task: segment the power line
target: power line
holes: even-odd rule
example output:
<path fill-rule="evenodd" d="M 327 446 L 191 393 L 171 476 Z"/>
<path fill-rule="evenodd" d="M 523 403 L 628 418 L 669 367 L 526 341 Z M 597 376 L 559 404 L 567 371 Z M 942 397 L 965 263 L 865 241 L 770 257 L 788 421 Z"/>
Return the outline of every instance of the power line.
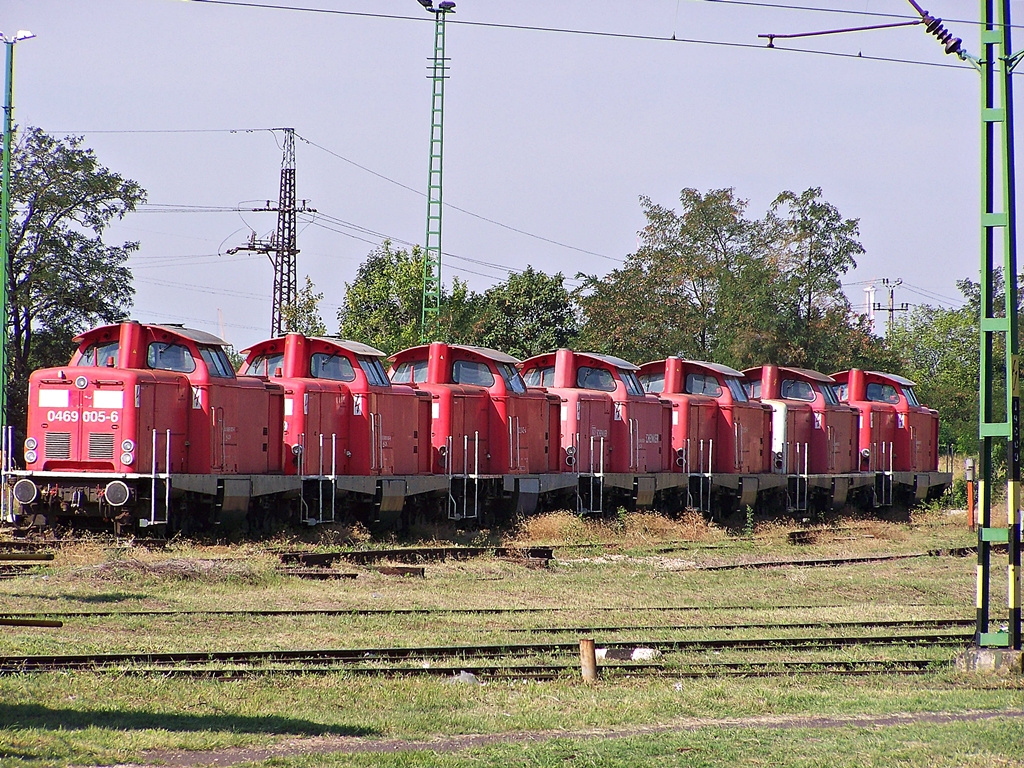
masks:
<path fill-rule="evenodd" d="M 920 19 L 919 15 L 889 13 L 874 11 L 863 11 L 847 9 L 809 6 L 751 0 L 694 0 L 698 2 L 711 3 L 723 6 L 731 5 L 753 7 L 759 7 L 771 9 L 792 10 L 867 17 L 912 20 Z M 978 26 L 983 26 L 983 21 L 972 19 L 962 19 L 944 18 L 944 22 L 967 24 Z M 1013 28 L 1024 28 L 1019 25 L 1009 25 Z"/>
<path fill-rule="evenodd" d="M 449 203 L 443 203 L 444 207 L 452 209 L 478 219 L 531 238 L 589 255 L 624 264 L 623 260 L 568 244 L 523 230 Z M 423 197 L 427 195 L 422 191 L 414 188 L 360 164 L 303 136 L 296 134 L 297 138 L 310 145 L 326 153 L 374 176 Z"/>
<path fill-rule="evenodd" d="M 669 42 L 746 49 L 765 50 L 766 46 L 760 44 L 678 37 L 674 34 L 670 36 L 590 30 L 505 23 L 460 20 L 451 22 L 466 26 L 499 29 L 543 32 L 616 39 L 656 42 Z M 238 0 L 191 0 L 198 3 L 334 15 L 355 16 L 372 18 L 415 21 L 421 22 L 427 20 L 420 17 L 369 13 L 255 2 L 242 2 Z M 834 52 L 800 48 L 780 48 L 776 46 L 772 49 L 792 52 L 835 57 L 973 71 L 969 65 L 926 61 Z"/>

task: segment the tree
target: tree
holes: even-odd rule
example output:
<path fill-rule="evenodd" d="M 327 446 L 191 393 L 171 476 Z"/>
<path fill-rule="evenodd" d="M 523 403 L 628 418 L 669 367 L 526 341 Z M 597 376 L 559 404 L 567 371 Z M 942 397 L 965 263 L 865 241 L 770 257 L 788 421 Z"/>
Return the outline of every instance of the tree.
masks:
<path fill-rule="evenodd" d="M 10 298 L 10 362 L 14 385 L 8 404 L 8 423 L 21 423 L 28 376 L 33 367 L 67 363 L 71 337 L 97 322 L 115 322 L 127 316 L 134 293 L 127 261 L 139 243 L 106 244 L 103 237 L 109 222 L 122 217 L 147 199 L 142 186 L 102 166 L 91 149 L 83 147 L 81 137 L 53 138 L 38 128 L 29 127 L 12 144 L 11 200 L 12 210 L 8 255 L 8 294 Z"/>
<path fill-rule="evenodd" d="M 705 194 L 689 187 L 680 193 L 680 213 L 641 197 L 641 204 L 648 223 L 640 233 L 641 247 L 627 258 L 625 267 L 605 277 L 589 276 L 579 297 L 586 321 L 582 336 L 588 347 L 637 359 L 676 354 L 712 360 L 728 333 L 729 320 L 736 315 L 725 308 L 740 293 L 736 282 L 742 279 L 744 265 L 749 261 L 751 240 L 757 227 L 744 217 L 746 202 L 736 197 L 733 189 L 712 190 Z"/>
<path fill-rule="evenodd" d="M 420 344 L 422 322 L 422 295 L 423 257 L 417 245 L 411 252 L 393 247 L 390 241 L 384 241 L 359 268 L 354 282 L 346 284 L 346 293 L 338 314 L 339 336 L 367 343 L 389 354 Z M 456 279 L 450 292 L 443 290 L 441 313 L 438 320 L 438 337 L 454 341 L 464 340 L 469 334 L 475 311 L 475 294 L 470 293 L 465 283 Z"/>
<path fill-rule="evenodd" d="M 802 354 L 795 351 L 793 362 L 810 368 L 835 366 L 834 349 L 828 350 L 837 333 L 843 336 L 852 312 L 848 299 L 842 291 L 841 276 L 856 265 L 855 256 L 865 252 L 859 240 L 859 220 L 842 218 L 837 208 L 821 198 L 821 188 L 811 188 L 798 195 L 790 191 L 782 192 L 774 202 L 767 216 L 777 222 L 780 235 L 778 263 L 781 271 L 789 275 L 787 294 L 791 318 L 802 327 Z"/>
<path fill-rule="evenodd" d="M 578 335 L 579 325 L 570 295 L 564 286 L 564 276 L 560 273 L 551 276 L 528 267 L 521 273 L 514 273 L 504 282 L 490 288 L 478 299 L 471 342 L 503 351 L 523 359 L 558 348 L 572 345 Z"/>
<path fill-rule="evenodd" d="M 306 274 L 304 287 L 298 291 L 295 304 L 287 304 L 282 307 L 282 320 L 286 332 L 300 333 L 306 336 L 314 337 L 327 335 L 327 329 L 319 313 L 319 303 L 324 297 L 324 293 L 315 291 L 315 287 L 310 277 Z"/>

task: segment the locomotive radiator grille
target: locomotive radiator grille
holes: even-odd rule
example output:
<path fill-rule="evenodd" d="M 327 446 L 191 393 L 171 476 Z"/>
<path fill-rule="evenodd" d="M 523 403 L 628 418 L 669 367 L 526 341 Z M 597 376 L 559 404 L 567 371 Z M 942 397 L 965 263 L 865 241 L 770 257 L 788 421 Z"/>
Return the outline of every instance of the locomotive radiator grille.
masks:
<path fill-rule="evenodd" d="M 46 459 L 70 459 L 70 448 L 71 434 L 68 432 L 48 432 L 45 434 L 44 455 Z"/>
<path fill-rule="evenodd" d="M 88 453 L 89 459 L 114 459 L 114 433 L 89 433 L 89 446 Z"/>

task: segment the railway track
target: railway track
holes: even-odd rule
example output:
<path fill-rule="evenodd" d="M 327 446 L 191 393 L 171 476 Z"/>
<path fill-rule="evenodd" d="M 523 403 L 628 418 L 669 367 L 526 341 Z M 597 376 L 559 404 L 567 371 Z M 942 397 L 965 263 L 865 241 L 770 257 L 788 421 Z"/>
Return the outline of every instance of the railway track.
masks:
<path fill-rule="evenodd" d="M 157 609 L 150 610 L 9 612 L 0 610 L 0 617 L 23 618 L 43 618 L 47 617 L 72 618 L 210 616 L 377 616 L 468 615 L 533 614 L 579 612 L 577 607 L 484 607 L 480 608 L 418 608 L 372 609 L 347 608 L 331 609 L 213 609 L 179 610 Z M 859 606 L 838 605 L 790 604 L 773 606 L 757 605 L 732 605 L 634 606 L 626 607 L 606 606 L 586 608 L 588 612 L 655 613 L 684 612 L 705 612 L 775 610 L 848 610 Z M 872 604 L 872 608 L 921 609 L 949 610 L 949 606 L 925 604 Z"/>
<path fill-rule="evenodd" d="M 391 677 L 437 677 L 456 678 L 473 681 L 465 675 L 472 674 L 478 681 L 525 680 L 547 680 L 578 677 L 579 667 L 572 664 L 477 664 L 450 666 L 375 666 L 293 665 L 261 667 L 169 667 L 116 669 L 118 675 L 156 675 L 167 678 L 210 679 L 225 681 L 242 680 L 268 676 L 298 676 L 339 674 Z M 671 668 L 656 663 L 601 664 L 599 671 L 602 676 L 652 676 L 667 679 L 709 678 L 730 676 L 749 677 L 767 677 L 801 675 L 819 675 L 862 676 L 880 674 L 923 674 L 949 665 L 932 659 L 912 658 L 910 659 L 829 661 L 793 660 L 769 662 L 722 662 L 690 665 L 682 668 Z"/>
<path fill-rule="evenodd" d="M 74 670 L 99 670 L 143 665 L 154 668 L 229 662 L 253 664 L 294 663 L 311 664 L 350 663 L 425 662 L 431 664 L 444 659 L 525 658 L 548 655 L 576 654 L 579 643 L 514 644 L 334 649 L 318 649 L 174 653 L 158 652 L 66 655 L 0 656 L 0 674 Z M 966 646 L 973 637 L 971 633 L 933 633 L 878 636 L 839 636 L 748 638 L 720 638 L 693 640 L 615 641 L 600 643 L 605 649 L 628 651 L 638 648 L 650 648 L 661 652 L 743 650 L 760 650 L 811 651 L 853 646 L 874 647 L 905 645 L 923 645 L 947 647 Z"/>

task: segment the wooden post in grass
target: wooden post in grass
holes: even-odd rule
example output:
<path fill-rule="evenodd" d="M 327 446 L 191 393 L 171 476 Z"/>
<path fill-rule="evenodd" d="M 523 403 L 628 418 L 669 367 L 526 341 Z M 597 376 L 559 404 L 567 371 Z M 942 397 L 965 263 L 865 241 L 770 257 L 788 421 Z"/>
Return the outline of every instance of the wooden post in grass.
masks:
<path fill-rule="evenodd" d="M 596 657 L 594 639 L 580 639 L 580 654 L 582 677 L 585 682 L 594 683 L 597 681 L 598 677 Z"/>

